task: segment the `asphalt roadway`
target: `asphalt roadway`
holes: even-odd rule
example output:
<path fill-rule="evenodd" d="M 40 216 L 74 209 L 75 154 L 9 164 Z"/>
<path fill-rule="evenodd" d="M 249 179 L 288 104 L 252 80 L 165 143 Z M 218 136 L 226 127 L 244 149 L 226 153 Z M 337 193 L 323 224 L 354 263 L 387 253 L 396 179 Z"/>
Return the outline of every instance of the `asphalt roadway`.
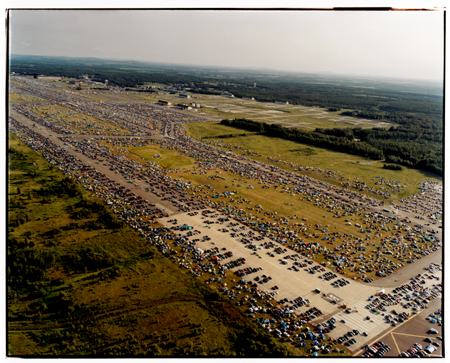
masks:
<path fill-rule="evenodd" d="M 401 355 L 401 353 L 412 347 L 416 343 L 422 344 L 422 350 L 432 343 L 430 343 L 425 341 L 426 338 L 431 338 L 433 342 L 437 342 L 441 344 L 429 357 L 443 357 L 444 352 L 443 345 L 443 341 L 435 337 L 439 336 L 443 337 L 443 327 L 436 324 L 433 324 L 426 320 L 426 317 L 437 310 L 442 308 L 442 303 L 441 299 L 435 299 L 428 304 L 428 308 L 424 309 L 420 313 L 415 315 L 404 323 L 389 331 L 384 331 L 373 338 L 368 344 L 370 345 L 375 343 L 381 341 L 391 347 L 391 349 L 385 356 L 386 358 L 393 357 L 397 357 Z M 360 356 L 364 350 L 362 349 L 354 354 L 354 356 Z M 434 334 L 430 333 L 431 328 L 437 329 L 438 333 Z"/>
<path fill-rule="evenodd" d="M 313 321 L 313 323 L 324 321 L 334 316 L 338 322 L 336 328 L 328 335 L 335 339 L 344 334 L 349 330 L 356 329 L 367 332 L 367 337 L 358 336 L 354 349 L 353 353 L 358 354 L 359 348 L 391 333 L 395 334 L 402 327 L 426 316 L 424 312 L 393 329 L 389 324 L 385 323 L 381 315 L 371 315 L 370 322 L 365 319 L 369 313 L 363 309 L 369 297 L 375 295 L 382 288 L 389 294 L 390 289 L 408 282 L 412 276 L 425 272 L 424 268 L 434 262 L 442 262 L 442 250 L 426 256 L 412 264 L 406 266 L 389 276 L 369 284 L 351 280 L 350 284 L 340 288 L 331 287 L 331 282 L 336 280 L 342 276 L 328 282 L 318 278 L 323 272 L 318 272 L 312 275 L 303 269 L 294 272 L 291 261 L 286 266 L 279 261 L 282 256 L 295 254 L 295 251 L 288 250 L 283 254 L 270 257 L 264 249 L 259 250 L 257 256 L 237 239 L 217 230 L 226 226 L 214 223 L 207 227 L 200 213 L 196 216 L 192 217 L 180 211 L 168 201 L 158 197 L 152 193 L 146 192 L 143 187 L 130 184 L 121 174 L 111 171 L 108 166 L 97 162 L 78 152 L 58 139 L 59 135 L 41 126 L 33 127 L 33 122 L 12 110 L 12 115 L 15 119 L 52 140 L 55 144 L 69 149 L 71 154 L 90 165 L 107 176 L 158 207 L 165 209 L 169 216 L 158 221 L 167 226 L 173 226 L 167 221 L 177 217 L 179 226 L 185 223 L 202 232 L 201 236 L 207 235 L 211 237 L 211 241 L 200 243 L 199 247 L 205 249 L 216 247 L 234 251 L 233 257 L 246 257 L 246 267 L 262 267 L 263 270 L 250 276 L 251 278 L 265 274 L 273 277 L 265 286 L 261 286 L 261 290 L 270 290 L 273 285 L 279 286 L 277 300 L 285 298 L 292 299 L 301 296 L 311 301 L 311 306 L 315 306 L 322 311 L 323 315 Z M 356 311 L 349 314 L 343 312 L 339 305 L 331 302 L 333 298 L 349 307 L 357 307 Z M 432 301 L 437 306 L 441 306 L 441 298 Z M 427 286 L 431 286 L 434 281 L 427 279 Z M 321 289 L 321 294 L 316 293 L 314 289 Z M 304 307 L 296 311 L 300 312 L 308 308 Z M 264 239 L 260 243 L 272 240 Z M 442 277 L 441 271 L 436 276 Z M 317 266 L 315 262 L 309 267 Z M 345 324 L 339 321 L 345 319 Z M 332 271 L 325 268 L 326 272 Z M 236 228 L 243 225 L 239 224 Z"/>

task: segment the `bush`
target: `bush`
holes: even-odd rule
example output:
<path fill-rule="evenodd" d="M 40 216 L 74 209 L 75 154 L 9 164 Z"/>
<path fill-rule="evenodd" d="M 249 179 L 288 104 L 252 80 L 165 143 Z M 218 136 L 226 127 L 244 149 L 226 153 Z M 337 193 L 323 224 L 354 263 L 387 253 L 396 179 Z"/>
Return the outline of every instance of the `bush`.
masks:
<path fill-rule="evenodd" d="M 384 164 L 383 167 L 384 169 L 395 170 L 403 170 L 403 167 L 399 165 L 391 164 Z"/>

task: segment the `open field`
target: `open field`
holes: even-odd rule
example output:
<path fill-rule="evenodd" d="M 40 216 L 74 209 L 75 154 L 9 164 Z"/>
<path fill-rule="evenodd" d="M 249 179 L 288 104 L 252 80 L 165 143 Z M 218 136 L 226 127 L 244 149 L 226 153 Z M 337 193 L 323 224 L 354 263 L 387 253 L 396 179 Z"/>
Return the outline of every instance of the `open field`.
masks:
<path fill-rule="evenodd" d="M 215 136 L 237 133 L 242 133 L 243 130 L 212 123 L 206 124 L 196 123 L 186 125 L 189 135 L 195 138 L 208 138 L 207 142 L 215 142 L 215 146 L 257 160 L 274 165 L 291 172 L 303 166 L 302 173 L 334 185 L 342 185 L 342 183 L 351 183 L 358 179 L 361 183 L 365 183 L 364 191 L 370 195 L 378 196 L 370 192 L 370 188 L 375 188 L 379 190 L 385 190 L 391 195 L 387 200 L 403 198 L 407 196 L 418 192 L 417 185 L 422 181 L 426 179 L 441 181 L 442 179 L 431 173 L 406 167 L 400 171 L 387 170 L 383 168 L 384 162 L 370 160 L 354 155 L 347 154 L 303 144 L 287 140 L 259 135 L 238 136 L 224 139 L 209 139 Z M 380 182 L 380 174 L 386 182 L 393 181 L 388 184 L 375 184 Z M 332 171 L 333 175 L 327 175 L 327 171 Z M 362 188 L 355 187 L 359 192 Z M 393 184 L 395 188 L 388 187 Z"/>
<path fill-rule="evenodd" d="M 186 126 L 189 132 L 189 136 L 193 137 L 195 139 L 211 138 L 218 137 L 222 135 L 239 135 L 244 133 L 249 135 L 254 133 L 251 132 L 226 126 L 219 123 L 194 123 Z"/>
<path fill-rule="evenodd" d="M 118 101 L 119 99 L 130 101 L 156 102 L 159 100 L 164 100 L 174 104 L 181 103 L 186 104 L 194 102 L 200 104 L 200 108 L 195 109 L 201 114 L 205 114 L 209 117 L 218 121 L 226 118 L 230 119 L 237 118 L 249 118 L 256 121 L 279 124 L 288 127 L 295 127 L 307 129 L 324 128 L 333 128 L 337 127 L 341 128 L 358 127 L 366 128 L 379 127 L 390 127 L 396 124 L 373 120 L 338 115 L 341 111 L 331 112 L 319 107 L 311 107 L 296 105 L 283 105 L 267 102 L 261 102 L 236 98 L 230 98 L 222 96 L 210 95 L 192 94 L 190 98 L 181 98 L 176 94 L 171 94 L 167 92 L 161 91 L 151 94 L 129 91 L 123 91 L 118 94 L 112 94 L 105 92 L 98 91 L 95 95 L 86 92 L 87 96 L 95 100 Z"/>
<path fill-rule="evenodd" d="M 13 102 L 26 102 L 24 98 L 20 95 L 16 93 L 11 93 L 9 97 L 10 97 L 10 101 Z"/>
<path fill-rule="evenodd" d="M 297 105 L 282 105 L 274 103 L 249 100 L 212 95 L 192 94 L 190 99 L 181 98 L 176 94 L 165 93 L 158 91 L 159 95 L 150 97 L 153 99 L 156 98 L 175 103 L 195 102 L 200 104 L 199 112 L 205 112 L 209 116 L 219 121 L 225 118 L 231 119 L 238 118 L 247 118 L 256 121 L 281 124 L 288 127 L 295 127 L 309 129 L 321 128 L 374 127 L 389 127 L 396 124 L 372 120 L 338 115 L 340 112 L 330 112 L 323 108 L 315 107 L 309 107 Z"/>
<path fill-rule="evenodd" d="M 139 156 L 146 160 L 152 161 L 160 165 L 166 169 L 185 167 L 193 165 L 195 161 L 191 158 L 185 155 L 181 155 L 176 151 L 162 148 L 157 145 L 151 145 L 147 147 L 137 147 L 127 148 L 130 152 Z"/>

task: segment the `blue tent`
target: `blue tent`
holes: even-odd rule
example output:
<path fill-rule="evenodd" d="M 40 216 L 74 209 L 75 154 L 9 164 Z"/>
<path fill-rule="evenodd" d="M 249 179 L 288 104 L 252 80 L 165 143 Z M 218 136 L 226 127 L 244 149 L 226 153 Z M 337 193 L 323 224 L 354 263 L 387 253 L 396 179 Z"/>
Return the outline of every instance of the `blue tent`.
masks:
<path fill-rule="evenodd" d="M 310 332 L 307 334 L 307 338 L 313 340 L 314 339 L 314 335 Z"/>
<path fill-rule="evenodd" d="M 315 353 L 314 351 L 313 356 L 319 356 L 319 355 L 316 351 Z"/>

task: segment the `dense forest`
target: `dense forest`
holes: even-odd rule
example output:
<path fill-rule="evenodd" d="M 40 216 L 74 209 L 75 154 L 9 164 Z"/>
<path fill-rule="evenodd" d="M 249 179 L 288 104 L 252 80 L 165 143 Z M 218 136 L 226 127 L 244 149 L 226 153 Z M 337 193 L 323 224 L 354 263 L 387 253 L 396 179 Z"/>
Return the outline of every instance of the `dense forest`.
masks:
<path fill-rule="evenodd" d="M 425 124 L 400 126 L 387 129 L 380 128 L 366 129 L 359 128 L 337 129 L 317 129 L 313 132 L 294 128 L 287 128 L 274 124 L 261 123 L 245 119 L 235 119 L 233 120 L 222 120 L 221 124 L 259 133 L 273 137 L 278 137 L 316 146 L 366 157 L 376 160 L 384 160 L 388 162 L 426 170 L 442 176 L 442 161 L 443 135 Z"/>

